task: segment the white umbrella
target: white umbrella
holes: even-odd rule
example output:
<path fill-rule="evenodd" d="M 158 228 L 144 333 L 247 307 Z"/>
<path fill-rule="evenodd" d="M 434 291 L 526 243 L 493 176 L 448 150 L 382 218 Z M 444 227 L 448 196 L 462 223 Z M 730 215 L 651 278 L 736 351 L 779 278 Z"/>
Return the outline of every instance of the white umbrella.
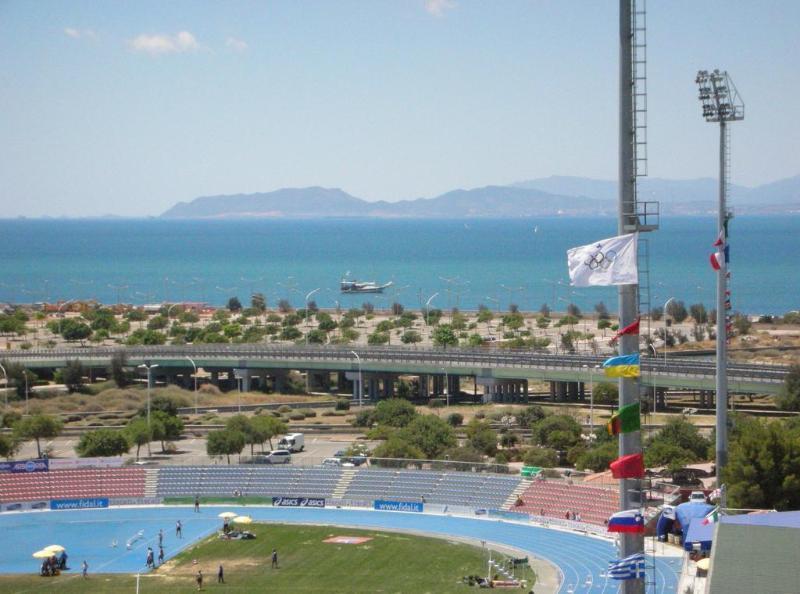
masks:
<path fill-rule="evenodd" d="M 52 544 L 54 545 L 48 545 L 41 550 L 45 551 L 49 551 L 55 553 L 59 553 L 65 550 L 65 547 L 62 546 L 57 544 Z"/>
<path fill-rule="evenodd" d="M 253 521 L 251 517 L 247 516 L 235 516 L 232 521 L 235 523 L 240 524 L 249 524 Z"/>
<path fill-rule="evenodd" d="M 224 519 L 229 519 L 237 517 L 239 515 L 236 513 L 231 511 L 227 511 L 219 514 L 218 515 L 219 518 Z"/>
<path fill-rule="evenodd" d="M 50 551 L 46 550 L 41 550 L 33 553 L 32 557 L 39 559 L 44 559 L 49 558 L 54 554 Z"/>

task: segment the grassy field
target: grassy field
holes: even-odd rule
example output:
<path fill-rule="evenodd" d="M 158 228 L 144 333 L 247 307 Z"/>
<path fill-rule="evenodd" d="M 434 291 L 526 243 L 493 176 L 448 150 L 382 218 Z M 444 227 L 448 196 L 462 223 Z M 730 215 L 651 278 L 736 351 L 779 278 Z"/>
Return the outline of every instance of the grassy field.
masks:
<path fill-rule="evenodd" d="M 221 541 L 215 536 L 200 542 L 141 579 L 140 593 L 176 593 L 196 591 L 195 576 L 199 567 L 204 575 L 204 591 L 227 592 L 330 593 L 372 593 L 445 594 L 473 590 L 460 582 L 463 575 L 486 574 L 487 553 L 479 547 L 444 540 L 396 533 L 326 527 L 254 524 L 249 528 L 258 538 L 250 541 Z M 77 576 L 67 574 L 54 578 L 31 576 L 0 576 L 0 593 L 57 592 L 64 594 L 92 592 L 110 593 L 135 592 L 135 577 L 128 575 L 91 575 L 86 581 Z M 358 536 L 372 539 L 362 544 L 332 544 L 322 542 L 333 536 Z M 274 547 L 279 553 L 279 569 L 271 569 L 270 556 Z M 216 574 L 220 562 L 225 568 L 225 584 L 217 584 Z"/>

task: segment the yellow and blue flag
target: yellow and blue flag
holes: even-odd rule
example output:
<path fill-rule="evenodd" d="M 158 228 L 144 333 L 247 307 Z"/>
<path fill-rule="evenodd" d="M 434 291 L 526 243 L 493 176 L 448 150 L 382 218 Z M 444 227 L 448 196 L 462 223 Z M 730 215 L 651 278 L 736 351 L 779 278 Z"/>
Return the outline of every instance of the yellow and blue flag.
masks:
<path fill-rule="evenodd" d="M 640 373 L 640 361 L 639 354 L 623 355 L 609 358 L 603 364 L 606 377 L 615 377 L 632 378 L 639 377 Z"/>

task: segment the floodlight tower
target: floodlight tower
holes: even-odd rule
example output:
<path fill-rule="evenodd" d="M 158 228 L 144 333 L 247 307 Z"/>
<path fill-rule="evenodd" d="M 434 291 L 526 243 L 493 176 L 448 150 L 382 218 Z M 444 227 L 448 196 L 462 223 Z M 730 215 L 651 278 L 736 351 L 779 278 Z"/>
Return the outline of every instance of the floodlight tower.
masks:
<path fill-rule="evenodd" d="M 726 72 L 700 70 L 696 77 L 702 109 L 702 114 L 707 122 L 719 123 L 720 129 L 719 155 L 718 239 L 723 256 L 720 260 L 720 267 L 717 272 L 716 351 L 716 479 L 718 488 L 722 487 L 722 472 L 727 462 L 727 409 L 728 405 L 727 386 L 727 339 L 729 314 L 726 306 L 728 301 L 728 224 L 733 215 L 727 205 L 728 185 L 730 173 L 730 133 L 727 123 L 744 119 L 744 104 L 733 82 Z M 726 505 L 724 489 L 722 499 L 722 506 Z"/>

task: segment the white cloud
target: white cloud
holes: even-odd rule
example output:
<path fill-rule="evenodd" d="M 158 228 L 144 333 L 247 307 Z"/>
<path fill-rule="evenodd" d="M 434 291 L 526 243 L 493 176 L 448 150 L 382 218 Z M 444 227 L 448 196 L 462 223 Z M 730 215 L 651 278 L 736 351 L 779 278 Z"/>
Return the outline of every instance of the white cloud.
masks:
<path fill-rule="evenodd" d="M 142 34 L 136 37 L 129 42 L 131 47 L 135 51 L 147 53 L 154 55 L 170 53 L 179 53 L 198 50 L 200 47 L 194 35 L 187 31 L 181 31 L 174 35 L 156 34 L 150 35 L 146 34 Z"/>
<path fill-rule="evenodd" d="M 75 39 L 86 38 L 94 39 L 96 37 L 96 33 L 93 30 L 89 29 L 80 30 L 72 27 L 63 28 L 64 34 L 71 38 Z"/>
<path fill-rule="evenodd" d="M 425 0 L 425 10 L 430 14 L 437 17 L 443 17 L 446 11 L 454 9 L 458 4 L 454 0 Z"/>
<path fill-rule="evenodd" d="M 226 46 L 234 51 L 238 52 L 242 52 L 246 50 L 248 46 L 247 42 L 243 40 L 233 37 L 228 37 L 226 41 Z"/>

